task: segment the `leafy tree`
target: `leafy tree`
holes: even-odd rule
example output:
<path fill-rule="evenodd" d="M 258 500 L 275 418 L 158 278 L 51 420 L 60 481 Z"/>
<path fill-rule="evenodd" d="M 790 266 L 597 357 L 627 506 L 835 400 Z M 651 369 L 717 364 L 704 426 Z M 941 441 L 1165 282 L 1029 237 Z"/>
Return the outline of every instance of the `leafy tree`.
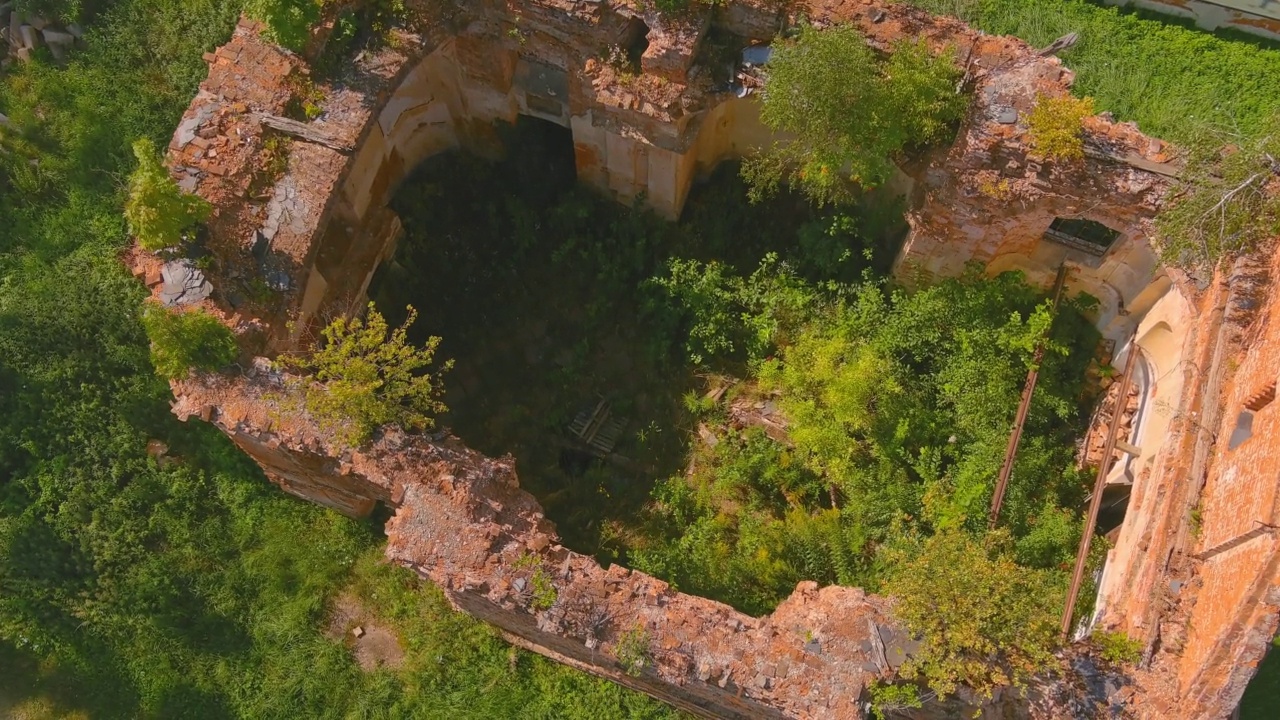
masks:
<path fill-rule="evenodd" d="M 899 671 L 905 679 L 923 679 L 938 695 L 950 695 L 962 684 L 988 696 L 996 686 L 1021 683 L 1051 664 L 1066 577 L 1049 571 L 1021 567 L 1013 559 L 1005 530 L 979 540 L 960 530 L 944 530 L 926 539 L 908 540 L 891 552 L 896 555 L 884 590 L 895 599 L 894 614 L 924 645 Z"/>
<path fill-rule="evenodd" d="M 129 223 L 130 229 L 144 249 L 155 251 L 178 245 L 182 240 L 184 231 L 207 219 L 212 210 L 208 202 L 197 196 L 183 193 L 166 169 L 152 141 L 146 137 L 133 142 L 133 152 L 139 164 L 129 178 L 129 196 L 125 205 L 125 216 Z"/>
<path fill-rule="evenodd" d="M 947 129 L 960 119 L 966 104 L 955 88 L 960 74 L 949 53 L 934 57 L 923 43 L 900 43 L 887 61 L 880 61 L 859 31 L 849 25 L 822 30 L 805 25 L 795 40 L 777 42 L 769 65 L 760 118 L 769 128 L 795 136 L 793 140 L 781 141 L 743 165 L 743 174 L 751 184 L 754 199 L 775 191 L 784 180 L 797 185 L 819 204 L 850 200 L 849 181 L 870 188 L 884 183 L 892 174 L 894 157 L 905 149 L 943 140 Z"/>
<path fill-rule="evenodd" d="M 310 36 L 310 31 L 320 20 L 323 8 L 331 0 L 248 0 L 246 4 L 246 13 L 265 24 L 268 36 L 284 47 L 299 52 L 305 47 Z"/>
<path fill-rule="evenodd" d="M 324 342 L 311 353 L 281 356 L 282 364 L 313 375 L 301 383 L 306 407 L 326 428 L 334 432 L 345 442 L 355 445 L 366 443 L 378 427 L 393 423 L 409 429 L 426 429 L 434 426 L 434 416 L 447 410 L 438 399 L 441 394 L 440 375 L 452 367 L 452 361 L 445 362 L 431 374 L 422 371 L 433 363 L 440 338 L 432 336 L 421 349 L 407 341 L 407 331 L 416 319 L 416 311 L 410 306 L 405 323 L 391 332 L 385 319 L 370 302 L 366 320 L 338 318 L 323 330 Z"/>
<path fill-rule="evenodd" d="M 1081 160 L 1084 156 L 1083 133 L 1083 121 L 1095 113 L 1092 98 L 1076 98 L 1069 95 L 1051 96 L 1041 94 L 1027 120 L 1030 144 L 1035 153 L 1048 160 L 1068 161 Z"/>
<path fill-rule="evenodd" d="M 238 350 L 234 335 L 219 319 L 200 309 L 185 311 L 172 311 L 148 301 L 143 307 L 141 317 L 143 325 L 151 342 L 151 358 L 157 373 L 166 379 L 177 379 L 186 376 L 190 370 L 217 370 L 227 366 L 235 360 Z"/>
<path fill-rule="evenodd" d="M 1258 247 L 1280 233 L 1280 112 L 1273 114 L 1259 135 L 1248 136 L 1220 131 L 1208 131 L 1190 145 L 1186 165 L 1181 177 L 1171 196 L 1170 206 L 1157 216 L 1162 255 L 1166 261 L 1188 268 L 1211 266 L 1220 259 Z"/>

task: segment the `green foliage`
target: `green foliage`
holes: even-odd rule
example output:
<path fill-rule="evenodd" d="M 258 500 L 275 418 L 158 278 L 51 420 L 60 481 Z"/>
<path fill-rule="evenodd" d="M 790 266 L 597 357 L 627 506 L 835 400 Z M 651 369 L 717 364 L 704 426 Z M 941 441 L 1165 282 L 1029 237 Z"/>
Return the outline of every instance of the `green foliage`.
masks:
<path fill-rule="evenodd" d="M 661 301 L 666 308 L 675 310 L 675 321 L 686 335 L 684 344 L 688 359 L 696 365 L 703 365 L 718 357 L 744 357 L 749 360 L 758 360 L 793 326 L 806 315 L 816 295 L 771 252 L 765 256 L 756 272 L 745 278 L 732 273 L 730 268 L 717 261 L 703 262 L 678 258 L 669 260 L 666 273 L 650 279 L 646 285 L 661 292 Z"/>
<path fill-rule="evenodd" d="M 1230 39 L 1178 24 L 1168 18 L 1155 19 L 1121 9 L 1084 0 L 909 0 L 912 4 L 940 14 L 955 15 L 987 33 L 1015 35 L 1040 48 L 1071 32 L 1078 32 L 1082 41 L 1061 54 L 1064 64 L 1076 72 L 1072 92 L 1095 99 L 1098 111 L 1111 111 L 1118 119 L 1136 121 L 1145 133 L 1181 144 L 1196 139 L 1204 126 L 1236 127 L 1245 137 L 1259 137 L 1268 118 L 1280 109 L 1280 87 L 1270 79 L 1280 76 L 1280 50 L 1253 39 Z"/>
<path fill-rule="evenodd" d="M 1095 631 L 1091 636 L 1091 640 L 1098 649 L 1104 659 L 1113 664 L 1135 666 L 1141 659 L 1143 648 L 1142 642 L 1131 638 L 1125 633 L 1121 631 Z"/>
<path fill-rule="evenodd" d="M 883 717 L 895 711 L 921 708 L 923 705 L 918 686 L 907 684 L 888 684 L 876 681 L 868 686 L 872 709 L 878 716 Z"/>
<path fill-rule="evenodd" d="M 249 16 L 262 22 L 266 27 L 267 35 L 282 46 L 295 51 L 301 51 L 306 45 L 310 36 L 310 31 L 320 20 L 324 6 L 331 0 L 245 0 L 245 11 Z"/>
<path fill-rule="evenodd" d="M 8 67 L 0 78 L 0 108 L 11 120 L 23 153 L 0 152 L 0 467 L 0 700 L 7 716 L 37 705 L 53 717 L 185 719 L 391 717 L 629 719 L 676 717 L 676 713 L 637 693 L 514 649 L 483 625 L 452 610 L 439 590 L 382 561 L 381 532 L 281 494 L 222 434 L 200 423 L 179 423 L 170 413 L 171 392 L 153 371 L 139 308 L 147 292 L 119 262 L 130 240 L 120 210 L 126 198 L 121 182 L 133 169 L 132 142 L 139 137 L 166 142 L 207 70 L 200 56 L 230 37 L 241 3 L 229 0 L 116 0 L 81 4 L 87 17 L 85 44 L 64 69 L 35 62 Z M 402 637 L 406 661 L 399 670 L 362 671 L 347 649 L 322 634 L 334 595 L 352 587 L 368 608 Z M 161 463 L 148 456 L 146 443 L 154 437 L 171 448 Z"/>
<path fill-rule="evenodd" d="M 995 687 L 1010 684 L 1019 685 L 1051 663 L 1066 577 L 1048 571 L 1028 569 L 1017 565 L 1009 551 L 1008 537 L 1002 530 L 980 541 L 961 531 L 946 529 L 925 540 L 909 539 L 892 552 L 899 554 L 884 589 L 895 599 L 894 613 L 910 632 L 924 640 L 922 649 L 905 664 L 899 673 L 906 679 L 922 679 L 941 696 L 951 695 L 961 683 L 989 697 Z"/>
<path fill-rule="evenodd" d="M 511 566 L 516 570 L 533 569 L 528 579 L 529 585 L 530 606 L 537 611 L 547 610 L 554 606 L 558 598 L 558 592 L 549 574 L 542 565 L 541 559 L 536 555 L 526 552 Z"/>
<path fill-rule="evenodd" d="M 614 645 L 613 651 L 616 659 L 628 675 L 636 676 L 640 675 L 650 662 L 650 653 L 651 639 L 649 634 L 638 621 L 637 624 L 621 634 Z"/>
<path fill-rule="evenodd" d="M 1035 154 L 1044 159 L 1062 161 L 1075 161 L 1084 159 L 1083 132 L 1083 121 L 1094 114 L 1093 98 L 1076 98 L 1069 96 L 1054 97 L 1040 94 L 1027 121 L 1030 144 Z"/>
<path fill-rule="evenodd" d="M 1257 136 L 1243 136 L 1235 132 L 1209 131 L 1190 145 L 1186 166 L 1171 196 L 1171 205 L 1157 217 L 1161 254 L 1166 261 L 1187 268 L 1207 268 L 1226 258 L 1260 247 L 1280 233 L 1280 110 L 1267 120 Z"/>
<path fill-rule="evenodd" d="M 873 282 L 847 287 L 789 281 L 787 294 L 803 300 L 755 304 L 751 297 L 733 299 L 736 314 L 771 330 L 753 353 L 752 376 L 739 391 L 738 399 L 758 394 L 776 404 L 785 417 L 789 448 L 756 431 L 717 426 L 718 444 L 695 448 L 691 472 L 659 483 L 651 513 L 655 537 L 632 552 L 632 563 L 689 591 L 713 597 L 753 614 L 767 612 L 803 578 L 878 589 L 891 566 L 882 549 L 902 527 L 926 537 L 939 528 L 983 530 L 991 493 L 1035 345 L 1044 339 L 1047 351 L 1002 516 L 1014 539 L 1009 552 L 1025 568 L 1055 570 L 1073 557 L 1081 528 L 1077 508 L 1088 480 L 1073 467 L 1074 438 L 1083 428 L 1080 381 L 1090 357 L 1077 349 L 1094 347 L 1097 335 L 1083 314 L 1092 306 L 1085 300 L 1065 302 L 1051 328 L 1046 302 L 1015 273 L 985 279 L 977 272 L 914 293 L 890 292 Z M 725 281 L 730 299 L 752 285 Z M 767 263 L 757 274 L 785 275 L 785 270 Z"/>
<path fill-rule="evenodd" d="M 157 373 L 166 379 L 178 379 L 186 376 L 191 369 L 212 371 L 222 369 L 235 360 L 238 350 L 233 333 L 217 318 L 200 309 L 185 311 L 171 311 L 155 303 L 144 303 L 141 315 L 142 323 L 151 341 L 151 359 Z"/>
<path fill-rule="evenodd" d="M 1240 703 L 1240 720 L 1268 720 L 1275 716 L 1277 708 L 1280 708 L 1280 652 L 1276 652 L 1277 643 L 1273 639 L 1272 646 L 1258 666 L 1257 673 L 1246 688 Z"/>
<path fill-rule="evenodd" d="M 954 90 L 960 74 L 949 52 L 935 58 L 922 43 L 901 43 L 887 61 L 880 61 L 859 31 L 848 25 L 820 31 L 806 24 L 796 40 L 777 42 L 769 65 L 760 118 L 769 128 L 795 136 L 742 165 L 755 199 L 773 193 L 783 181 L 794 183 L 819 204 L 851 200 L 850 181 L 870 190 L 891 178 L 894 156 L 908 148 L 942 141 L 964 111 L 965 99 Z"/>
<path fill-rule="evenodd" d="M 431 373 L 423 372 L 432 363 L 440 338 L 431 336 L 420 349 L 408 341 L 407 332 L 418 316 L 412 307 L 408 308 L 408 317 L 400 327 L 392 332 L 382 316 L 370 302 L 365 320 L 337 318 L 323 330 L 323 343 L 308 354 L 288 354 L 280 358 L 281 363 L 310 375 L 302 384 L 306 407 L 324 427 L 335 433 L 344 442 L 358 446 L 368 441 L 377 428 L 392 423 L 413 431 L 434 427 L 434 416 L 447 410 L 438 399 L 442 392 L 439 377 L 453 366 L 449 360 Z"/>
<path fill-rule="evenodd" d="M 125 215 L 131 231 L 144 249 L 155 251 L 176 246 L 182 241 L 184 231 L 207 219 L 213 208 L 208 202 L 197 196 L 183 193 L 166 169 L 152 141 L 146 137 L 135 141 L 132 149 L 139 165 L 129 177 L 129 197 L 125 204 Z"/>
<path fill-rule="evenodd" d="M 69 22 L 78 20 L 89 10 L 95 10 L 102 4 L 100 0 L 90 0 L 86 3 L 81 0 L 18 0 L 14 5 L 14 9 L 29 15 L 37 15 L 52 19 Z"/>
<path fill-rule="evenodd" d="M 288 79 L 288 86 L 291 91 L 291 96 L 285 108 L 286 115 L 300 121 L 310 121 L 319 117 L 323 112 L 322 104 L 326 98 L 325 92 L 317 86 L 310 76 L 299 73 L 292 73 Z"/>
<path fill-rule="evenodd" d="M 531 606 L 536 610 L 547 610 L 554 606 L 558 598 L 558 593 L 548 573 L 542 568 L 537 568 L 530 579 L 532 591 L 532 599 Z"/>

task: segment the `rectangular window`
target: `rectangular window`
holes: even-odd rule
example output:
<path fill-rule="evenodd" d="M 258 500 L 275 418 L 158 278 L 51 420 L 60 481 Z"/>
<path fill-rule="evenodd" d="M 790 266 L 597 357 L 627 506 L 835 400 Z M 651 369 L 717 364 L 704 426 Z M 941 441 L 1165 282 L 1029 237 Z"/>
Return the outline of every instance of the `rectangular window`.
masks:
<path fill-rule="evenodd" d="M 1102 256 L 1120 236 L 1120 232 L 1112 229 L 1099 222 L 1083 219 L 1069 219 L 1056 217 L 1045 232 L 1045 238 L 1063 245 L 1097 256 Z"/>

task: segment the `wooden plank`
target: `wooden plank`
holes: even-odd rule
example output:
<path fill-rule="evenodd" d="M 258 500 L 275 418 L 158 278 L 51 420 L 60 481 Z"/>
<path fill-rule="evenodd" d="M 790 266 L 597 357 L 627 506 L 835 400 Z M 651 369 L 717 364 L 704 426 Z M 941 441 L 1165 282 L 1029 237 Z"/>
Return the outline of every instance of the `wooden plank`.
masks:
<path fill-rule="evenodd" d="M 351 145 L 315 126 L 290 119 L 263 113 L 254 113 L 253 117 L 263 125 L 289 136 L 309 142 L 322 145 L 344 154 L 348 154 L 354 149 Z"/>

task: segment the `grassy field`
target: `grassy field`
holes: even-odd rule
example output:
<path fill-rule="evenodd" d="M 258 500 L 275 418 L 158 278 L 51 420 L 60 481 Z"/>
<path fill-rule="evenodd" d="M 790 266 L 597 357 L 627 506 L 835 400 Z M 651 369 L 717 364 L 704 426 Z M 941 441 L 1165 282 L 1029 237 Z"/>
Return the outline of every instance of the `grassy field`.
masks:
<path fill-rule="evenodd" d="M 1203 123 L 1222 125 L 1249 134 L 1256 131 L 1263 118 L 1280 110 L 1280 47 L 1259 40 L 1217 36 L 1178 24 L 1168 18 L 1156 19 L 1081 0 L 909 0 L 913 4 L 936 13 L 956 16 L 987 32 L 1018 36 L 1039 47 L 1073 31 L 1080 34 L 1079 44 L 1060 55 L 1066 65 L 1076 71 L 1076 94 L 1095 97 L 1099 111 L 1111 111 L 1121 120 L 1135 120 L 1146 133 L 1176 142 L 1191 139 Z"/>

